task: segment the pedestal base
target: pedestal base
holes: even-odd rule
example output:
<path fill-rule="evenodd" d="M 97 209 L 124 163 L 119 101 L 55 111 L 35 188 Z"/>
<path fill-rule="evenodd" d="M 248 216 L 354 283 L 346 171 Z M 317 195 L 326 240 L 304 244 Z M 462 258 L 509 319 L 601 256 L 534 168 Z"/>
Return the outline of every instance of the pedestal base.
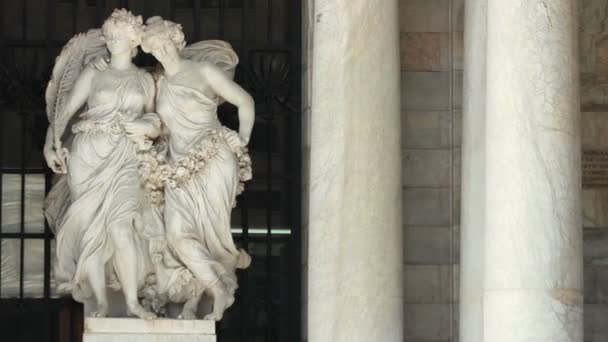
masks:
<path fill-rule="evenodd" d="M 84 331 L 83 342 L 198 342 L 216 342 L 215 327 L 215 322 L 206 320 L 186 320 L 160 319 L 148 321 L 134 318 L 85 318 L 85 327 Z"/>

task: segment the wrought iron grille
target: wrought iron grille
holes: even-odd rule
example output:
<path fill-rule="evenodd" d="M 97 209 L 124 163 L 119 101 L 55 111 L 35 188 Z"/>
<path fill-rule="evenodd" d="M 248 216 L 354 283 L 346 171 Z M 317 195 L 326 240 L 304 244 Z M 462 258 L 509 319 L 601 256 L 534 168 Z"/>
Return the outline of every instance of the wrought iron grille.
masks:
<path fill-rule="evenodd" d="M 83 327 L 82 306 L 68 298 L 58 297 L 54 290 L 53 267 L 54 237 L 43 217 L 42 201 L 51 184 L 52 175 L 46 167 L 41 151 L 48 122 L 44 110 L 44 91 L 55 56 L 72 35 L 99 26 L 114 8 L 124 7 L 144 16 L 160 15 L 182 24 L 188 41 L 193 42 L 205 39 L 224 39 L 231 43 L 241 59 L 236 75 L 237 82 L 242 85 L 254 96 L 256 103 L 256 121 L 250 145 L 255 177 L 240 197 L 232 219 L 234 239 L 254 257 L 250 269 L 238 273 L 240 286 L 235 303 L 218 326 L 218 341 L 298 341 L 300 337 L 300 268 L 300 200 L 301 120 L 300 111 L 301 5 L 299 1 L 280 0 L 23 0 L 0 2 L 0 191 L 2 202 L 0 209 L 0 330 L 7 341 L 80 341 Z M 236 128 L 238 124 L 236 108 L 224 104 L 219 110 L 220 119 L 227 127 Z M 134 62 L 141 66 L 154 67 L 153 57 L 140 53 Z"/>

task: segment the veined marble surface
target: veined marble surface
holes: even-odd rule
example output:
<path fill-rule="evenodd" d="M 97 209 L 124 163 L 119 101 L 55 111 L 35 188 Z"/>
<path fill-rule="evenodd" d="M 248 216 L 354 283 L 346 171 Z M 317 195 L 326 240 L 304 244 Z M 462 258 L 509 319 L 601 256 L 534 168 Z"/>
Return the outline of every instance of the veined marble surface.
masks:
<path fill-rule="evenodd" d="M 581 201 L 582 193 L 578 50 L 576 0 L 513 0 L 488 2 L 487 74 L 488 84 L 487 90 L 486 217 L 484 283 L 484 341 L 501 342 L 580 342 L 583 338 L 583 252 Z"/>
<path fill-rule="evenodd" d="M 307 302 L 308 306 L 308 342 L 360 342 L 402 342 L 404 337 L 402 221 L 401 153 L 399 96 L 398 5 L 396 0 L 371 1 L 365 0 L 314 1 L 312 56 L 312 101 L 310 129 L 310 159 Z"/>

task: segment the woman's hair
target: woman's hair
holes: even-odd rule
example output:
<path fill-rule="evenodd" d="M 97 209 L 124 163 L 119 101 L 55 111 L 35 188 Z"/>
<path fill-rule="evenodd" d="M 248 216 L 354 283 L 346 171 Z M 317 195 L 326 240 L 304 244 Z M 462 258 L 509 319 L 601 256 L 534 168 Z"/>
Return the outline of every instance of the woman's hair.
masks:
<path fill-rule="evenodd" d="M 185 37 L 180 24 L 175 23 L 171 21 L 164 20 L 159 16 L 155 16 L 146 20 L 145 35 L 154 35 L 152 36 L 168 39 L 174 43 L 178 50 L 180 50 L 184 48 L 186 44 Z"/>
<path fill-rule="evenodd" d="M 109 18 L 103 23 L 102 30 L 103 35 L 106 36 L 111 32 L 122 32 L 122 34 L 128 34 L 133 37 L 138 46 L 142 42 L 144 33 L 144 28 L 142 16 L 136 16 L 125 9 L 115 9 Z"/>

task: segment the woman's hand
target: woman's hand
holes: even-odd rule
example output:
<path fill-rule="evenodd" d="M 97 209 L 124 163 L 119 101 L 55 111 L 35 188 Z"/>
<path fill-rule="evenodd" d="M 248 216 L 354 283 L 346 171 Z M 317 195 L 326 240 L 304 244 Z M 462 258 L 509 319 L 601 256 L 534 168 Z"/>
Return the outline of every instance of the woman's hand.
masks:
<path fill-rule="evenodd" d="M 244 139 L 241 135 L 234 133 L 236 134 L 231 134 L 226 137 L 227 143 L 231 146 L 235 146 L 244 147 L 248 144 L 248 140 Z"/>
<path fill-rule="evenodd" d="M 139 119 L 130 122 L 124 123 L 123 126 L 127 135 L 132 136 L 145 136 L 153 139 L 158 136 L 160 132 L 160 128 L 156 125 L 148 120 L 143 119 Z"/>
<path fill-rule="evenodd" d="M 54 173 L 61 174 L 65 174 L 67 171 L 66 165 L 67 153 L 67 149 L 60 147 L 57 151 L 51 146 L 44 145 L 43 153 L 48 166 Z"/>
<path fill-rule="evenodd" d="M 104 71 L 108 69 L 109 67 L 109 59 L 107 58 L 99 57 L 89 63 L 88 65 L 94 69 L 100 71 Z"/>

